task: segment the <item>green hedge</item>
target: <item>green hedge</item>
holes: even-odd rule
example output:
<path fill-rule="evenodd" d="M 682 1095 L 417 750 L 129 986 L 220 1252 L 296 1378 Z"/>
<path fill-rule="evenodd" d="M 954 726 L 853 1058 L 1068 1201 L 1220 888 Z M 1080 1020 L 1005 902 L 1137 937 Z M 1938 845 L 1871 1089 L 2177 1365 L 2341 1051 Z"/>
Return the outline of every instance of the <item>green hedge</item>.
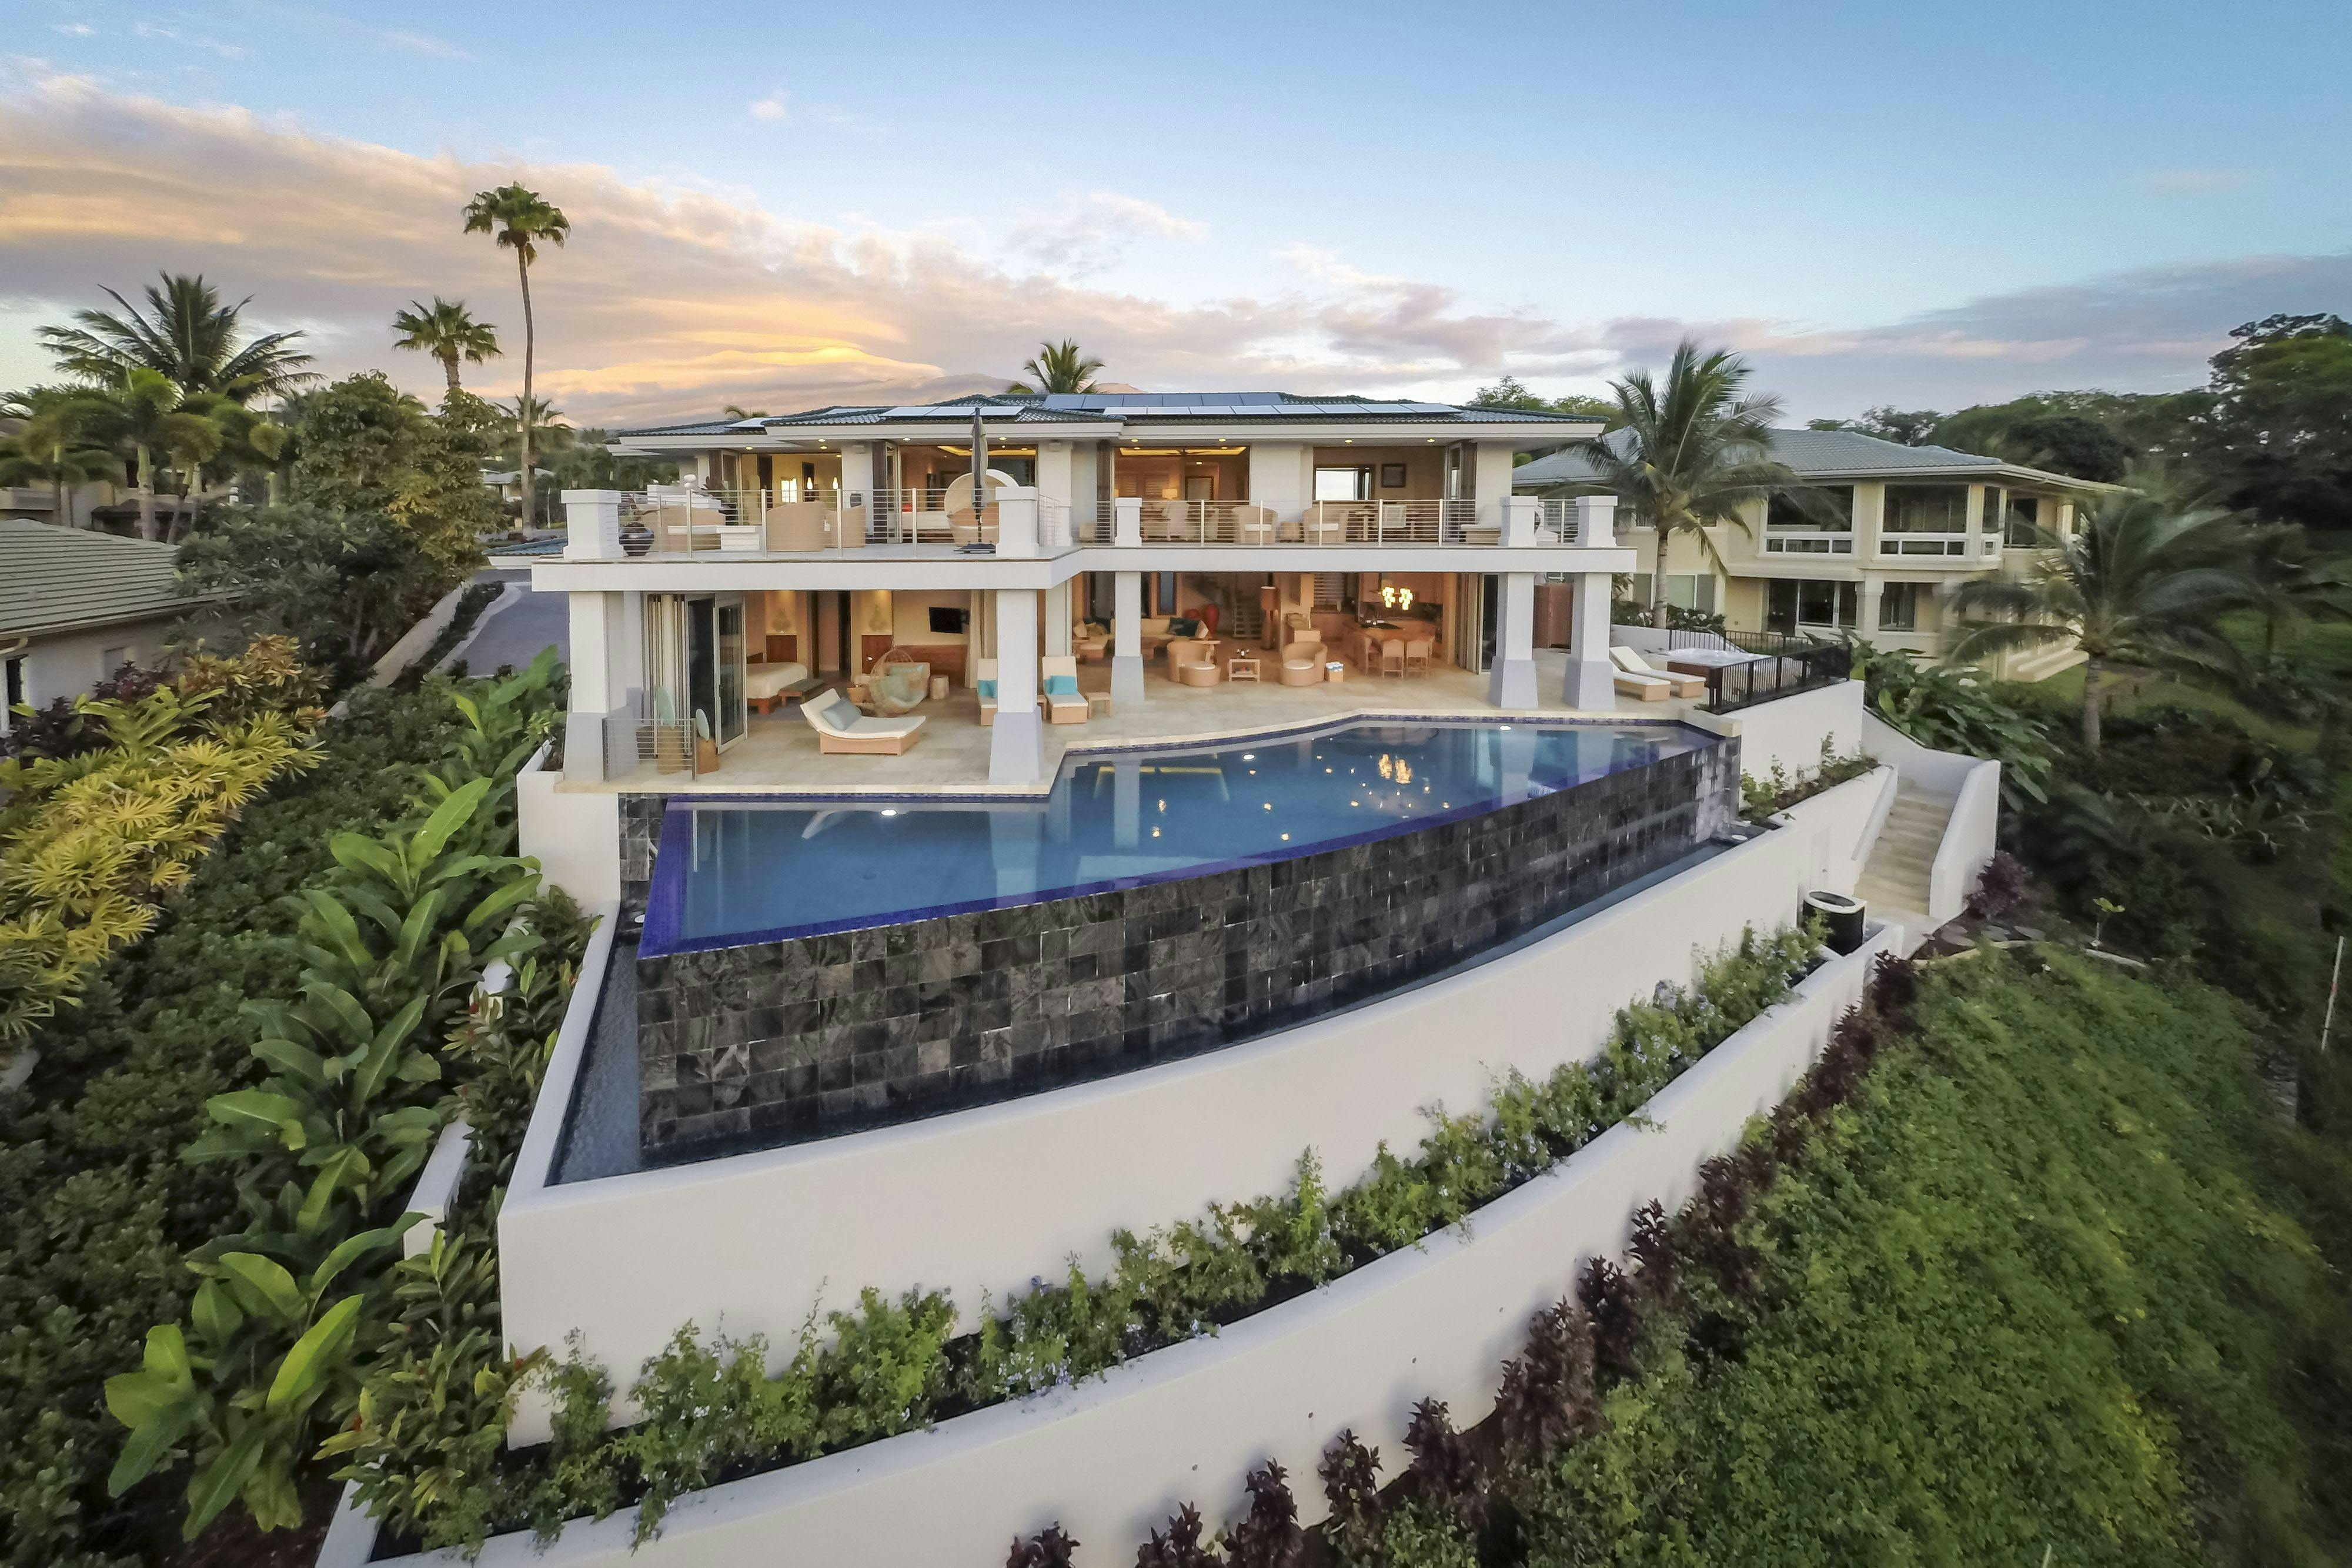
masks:
<path fill-rule="evenodd" d="M 1760 1254 L 1761 1290 L 1748 1301 L 1703 1291 L 1644 1333 L 1639 1375 L 1607 1395 L 1605 1430 L 1570 1447 L 1541 1474 L 1508 1484 L 1510 1557 L 1542 1568 L 1591 1563 L 2341 1563 L 2352 1542 L 2352 1511 L 2336 1478 L 2352 1438 L 2352 1313 L 2303 1215 L 2341 1223 L 2347 1170 L 2340 1144 L 2284 1124 L 2252 1072 L 2253 1038 L 2235 1004 L 2187 978 L 2143 978 L 2068 956 L 2039 975 L 2000 961 L 1928 987 L 1914 1046 L 1885 1056 L 1813 1154 L 1782 1169 L 1745 1234 Z M 1444 1560 L 1417 1551 L 1391 1558 L 1399 1567 Z"/>
<path fill-rule="evenodd" d="M 151 1324 L 179 1318 L 196 1282 L 180 1260 L 233 1221 L 236 1183 L 227 1170 L 182 1165 L 180 1152 L 205 1128 L 204 1100 L 234 1086 L 246 1070 L 252 1030 L 236 1010 L 247 997 L 279 995 L 297 968 L 279 943 L 296 919 L 284 899 L 329 865 L 331 833 L 392 823 L 409 812 L 419 763 L 438 756 L 457 718 L 444 691 L 420 694 L 355 693 L 349 717 L 326 727 L 322 765 L 247 809 L 229 842 L 203 864 L 154 936 L 104 965 L 81 1004 L 53 1020 L 33 1042 L 42 1059 L 26 1091 L 0 1099 L 0 1536 L 12 1566 L 111 1563 L 144 1559 L 152 1542 L 176 1536 L 177 1490 L 160 1482 L 110 1503 L 103 1484 L 122 1437 L 101 1406 L 101 1385 Z"/>

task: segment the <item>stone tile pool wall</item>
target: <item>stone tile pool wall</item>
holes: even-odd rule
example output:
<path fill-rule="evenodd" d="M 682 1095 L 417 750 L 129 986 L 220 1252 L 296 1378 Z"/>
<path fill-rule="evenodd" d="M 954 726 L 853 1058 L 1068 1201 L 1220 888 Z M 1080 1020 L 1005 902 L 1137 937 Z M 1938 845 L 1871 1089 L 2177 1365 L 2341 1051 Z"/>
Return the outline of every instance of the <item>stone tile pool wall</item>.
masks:
<path fill-rule="evenodd" d="M 1269 864 L 1003 909 L 637 960 L 641 1143 L 648 1158 L 706 1155 L 722 1144 L 772 1145 L 896 1122 L 1199 1052 L 1285 1028 L 1434 973 L 1553 919 L 1685 855 L 1738 819 L 1738 743 L 1728 740 L 1484 814 Z"/>

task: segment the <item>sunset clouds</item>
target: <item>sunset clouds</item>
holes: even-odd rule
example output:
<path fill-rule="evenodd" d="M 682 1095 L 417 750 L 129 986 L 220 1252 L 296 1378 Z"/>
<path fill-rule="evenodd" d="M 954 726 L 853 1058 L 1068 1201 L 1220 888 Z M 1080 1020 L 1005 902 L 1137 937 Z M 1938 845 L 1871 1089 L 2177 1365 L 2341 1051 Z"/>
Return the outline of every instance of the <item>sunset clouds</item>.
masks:
<path fill-rule="evenodd" d="M 1163 299 L 1107 286 L 1118 259 L 1147 248 L 1175 260 L 1223 243 L 1212 215 L 1179 211 L 1138 193 L 1084 188 L 932 230 L 789 221 L 730 191 L 622 177 L 605 167 L 518 158 L 474 162 L 327 137 L 242 109 L 172 104 L 18 62 L 0 126 L 0 384 L 40 374 L 28 328 L 167 270 L 205 273 L 270 327 L 300 326 L 331 373 L 380 365 L 422 391 L 438 382 L 436 366 L 398 363 L 384 323 L 411 298 L 461 297 L 520 346 L 512 256 L 460 230 L 458 211 L 475 191 L 519 178 L 569 214 L 574 237 L 535 268 L 540 386 L 575 421 L 695 416 L 728 402 L 779 409 L 995 385 L 1044 339 L 1076 338 L 1121 381 L 1147 387 L 1250 387 L 1460 395 L 1507 371 L 1541 384 L 1579 385 L 1657 358 L 1685 330 L 1748 350 L 1797 413 L 1846 413 L 1877 401 L 1956 402 L 2044 386 L 2184 384 L 2237 319 L 2346 298 L 2352 273 L 2347 256 L 2254 258 L 2014 292 L 1877 327 L 1652 316 L 1589 320 L 1579 311 L 1574 258 L 1563 258 L 1555 296 L 1535 303 L 1473 300 L 1440 281 L 1382 275 L 1328 247 L 1299 243 L 1267 252 L 1250 292 L 1225 298 Z M 494 395 L 520 384 L 519 353 L 468 375 Z"/>

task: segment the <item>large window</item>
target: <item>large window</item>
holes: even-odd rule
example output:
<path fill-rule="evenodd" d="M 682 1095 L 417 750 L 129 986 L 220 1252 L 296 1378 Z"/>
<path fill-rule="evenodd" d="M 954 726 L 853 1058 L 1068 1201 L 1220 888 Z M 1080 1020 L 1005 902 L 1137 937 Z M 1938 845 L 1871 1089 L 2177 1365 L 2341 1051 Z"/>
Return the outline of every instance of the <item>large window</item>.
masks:
<path fill-rule="evenodd" d="M 1711 614 L 1717 610 L 1717 579 L 1711 574 L 1670 574 L 1666 578 L 1666 600 L 1668 606 Z M 1634 573 L 1633 578 L 1633 602 L 1645 608 L 1651 601 L 1653 577 L 1651 573 Z"/>
<path fill-rule="evenodd" d="M 1885 489 L 1882 529 L 1886 532 L 1966 533 L 1968 486 L 1961 485 L 1888 485 Z"/>
<path fill-rule="evenodd" d="M 1801 629 L 1839 629 L 1855 626 L 1857 612 L 1857 586 L 1854 582 L 1811 580 L 1774 580 L 1769 585 L 1767 598 L 1767 630 L 1790 634 Z"/>
<path fill-rule="evenodd" d="M 1879 607 L 1878 630 L 1912 632 L 1916 630 L 1917 610 L 1921 591 L 1921 584 L 1908 582 L 1891 582 L 1884 584 Z"/>
<path fill-rule="evenodd" d="M 1314 499 L 1320 501 L 1351 501 L 1370 499 L 1372 493 L 1372 469 L 1369 466 L 1319 467 L 1314 471 Z"/>
<path fill-rule="evenodd" d="M 1768 502 L 1767 523 L 1769 530 L 1851 531 L 1853 526 L 1853 489 L 1852 486 L 1809 486 L 1801 496 L 1774 492 Z"/>
<path fill-rule="evenodd" d="M 2039 530 L 2047 526 L 2043 521 L 2041 497 L 2010 495 L 2007 499 L 2000 529 L 2005 541 L 2011 546 L 2032 546 L 2038 542 Z"/>

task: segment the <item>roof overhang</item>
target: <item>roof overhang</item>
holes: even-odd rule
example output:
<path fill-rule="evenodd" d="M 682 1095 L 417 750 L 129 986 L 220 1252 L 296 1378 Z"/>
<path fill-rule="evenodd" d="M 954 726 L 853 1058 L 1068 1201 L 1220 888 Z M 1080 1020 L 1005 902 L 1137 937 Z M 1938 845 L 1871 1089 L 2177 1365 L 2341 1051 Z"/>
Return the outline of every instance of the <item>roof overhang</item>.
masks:
<path fill-rule="evenodd" d="M 1600 421 L 1459 422 L 1381 419 L 1303 422 L 1267 417 L 1192 423 L 1178 421 L 988 421 L 986 429 L 991 441 L 1011 442 L 1110 440 L 1131 445 L 1179 445 L 1243 442 L 1284 442 L 1319 445 L 1436 444 L 1466 441 L 1525 447 L 1549 446 L 1591 439 L 1601 432 Z M 968 441 L 971 424 L 965 421 L 877 421 L 691 433 L 623 433 L 606 444 L 615 455 L 657 456 L 702 451 L 807 452 L 835 449 L 846 444 L 890 441 L 921 445 Z"/>

